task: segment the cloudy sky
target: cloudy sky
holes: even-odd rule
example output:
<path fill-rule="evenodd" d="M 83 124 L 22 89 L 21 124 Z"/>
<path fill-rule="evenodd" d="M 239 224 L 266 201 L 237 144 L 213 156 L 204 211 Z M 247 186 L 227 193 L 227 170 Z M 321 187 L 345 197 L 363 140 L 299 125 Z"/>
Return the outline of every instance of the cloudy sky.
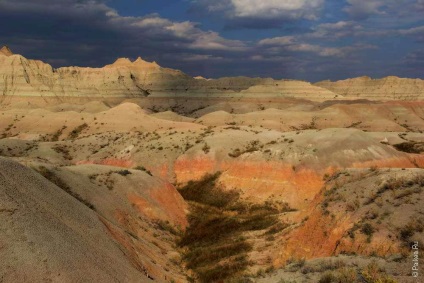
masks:
<path fill-rule="evenodd" d="M 217 77 L 238 75 L 298 79 L 313 81 L 328 79 L 334 80 L 366 75 L 376 78 L 389 75 L 424 78 L 424 0 L 114 0 L 0 0 L 0 45 L 8 45 L 15 52 L 30 58 L 44 60 L 56 67 L 72 65 L 96 67 L 111 63 L 118 57 L 128 57 L 134 59 L 139 56 L 150 61 L 157 61 L 160 65 L 179 69 L 193 76 Z"/>

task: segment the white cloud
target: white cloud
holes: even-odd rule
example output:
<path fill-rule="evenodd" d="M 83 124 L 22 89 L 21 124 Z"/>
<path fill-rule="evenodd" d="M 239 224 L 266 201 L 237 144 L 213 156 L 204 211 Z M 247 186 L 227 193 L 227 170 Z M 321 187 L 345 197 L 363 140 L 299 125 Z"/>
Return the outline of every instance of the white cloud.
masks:
<path fill-rule="evenodd" d="M 346 57 L 359 51 L 363 50 L 372 49 L 376 49 L 377 47 L 372 45 L 364 44 L 358 44 L 350 46 L 334 47 L 328 47 L 315 44 L 308 43 L 303 41 L 301 37 L 285 36 L 287 37 L 280 37 L 270 38 L 264 39 L 258 42 L 258 46 L 265 47 L 266 52 L 274 54 L 279 54 L 285 51 L 296 52 L 302 52 L 313 53 L 323 57 Z"/>
<path fill-rule="evenodd" d="M 222 38 L 218 33 L 214 32 L 203 32 L 195 36 L 193 43 L 190 44 L 190 47 L 194 49 L 218 50 L 226 50 L 239 51 L 248 50 L 244 42 L 237 40 L 231 40 Z"/>
<path fill-rule="evenodd" d="M 147 37 L 160 37 L 180 47 L 193 49 L 212 50 L 242 51 L 247 48 L 245 44 L 242 41 L 223 38 L 219 33 L 211 31 L 205 31 L 199 28 L 197 23 L 188 21 L 180 22 L 174 22 L 168 19 L 162 18 L 156 14 L 144 17 L 114 17 L 113 21 L 123 27 L 128 26 L 134 27 L 136 32 Z M 172 39 L 180 39 L 179 41 Z"/>
<path fill-rule="evenodd" d="M 234 17 L 261 18 L 276 18 L 280 17 L 296 19 L 300 18 L 313 19 L 317 19 L 317 13 L 324 3 L 324 0 L 288 0 L 284 1 L 278 0 L 231 0 L 231 2 L 234 7 Z"/>
<path fill-rule="evenodd" d="M 364 28 L 357 23 L 352 21 L 340 21 L 335 23 L 327 23 L 321 24 L 315 27 L 313 32 L 307 35 L 308 37 L 319 38 L 334 38 L 336 39 L 346 37 L 354 36 Z"/>
<path fill-rule="evenodd" d="M 207 12 L 216 13 L 220 13 L 225 17 L 230 20 L 246 19 L 253 20 L 275 20 L 279 21 L 284 20 L 290 20 L 305 19 L 314 20 L 318 18 L 326 0 L 242 0 L 217 0 L 213 1 L 207 0 L 192 0 L 194 7 L 198 8 Z"/>
<path fill-rule="evenodd" d="M 424 35 L 424 26 L 418 26 L 420 27 L 416 27 L 408 29 L 403 29 L 396 31 L 401 35 Z"/>
<path fill-rule="evenodd" d="M 284 37 L 279 37 L 269 38 L 263 39 L 258 42 L 259 45 L 279 45 L 281 46 L 293 44 L 295 40 L 295 37 L 293 36 L 282 36 Z"/>
<path fill-rule="evenodd" d="M 380 0 L 346 0 L 349 4 L 349 6 L 345 7 L 344 10 L 345 11 L 353 17 L 353 18 L 362 19 L 366 18 L 373 14 L 380 14 L 384 13 L 379 9 L 386 3 L 384 1 Z"/>
<path fill-rule="evenodd" d="M 168 20 L 163 18 L 161 18 L 157 16 L 153 16 L 155 17 L 151 17 L 143 18 L 139 20 L 134 20 L 134 23 L 133 21 L 132 25 L 145 28 L 148 27 L 158 27 L 158 26 L 163 28 L 170 25 L 172 23 Z"/>

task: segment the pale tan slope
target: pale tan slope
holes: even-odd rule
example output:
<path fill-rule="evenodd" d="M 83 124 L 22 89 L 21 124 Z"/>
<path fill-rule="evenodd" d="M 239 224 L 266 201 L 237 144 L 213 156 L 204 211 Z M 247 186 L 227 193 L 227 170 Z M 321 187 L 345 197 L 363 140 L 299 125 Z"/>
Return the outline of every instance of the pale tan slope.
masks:
<path fill-rule="evenodd" d="M 59 138 L 67 138 L 75 129 L 81 137 L 88 134 L 103 133 L 107 132 L 124 133 L 131 131 L 159 131 L 171 128 L 180 129 L 198 129 L 204 127 L 197 124 L 186 122 L 176 122 L 151 116 L 137 105 L 132 103 L 124 103 L 105 111 L 92 113 L 92 111 L 80 113 L 81 109 L 75 112 L 76 108 L 72 111 L 54 112 L 44 109 L 33 109 L 28 111 L 27 109 L 8 110 L 2 113 L 0 121 L 0 129 L 7 129 L 8 136 L 14 136 L 26 139 L 36 139 L 43 135 L 48 139 L 54 135 L 59 133 Z M 66 107 L 71 110 L 74 107 Z"/>
<path fill-rule="evenodd" d="M 300 81 L 284 80 L 279 81 L 274 81 L 274 84 L 252 86 L 246 90 L 240 91 L 244 95 L 267 96 L 271 97 L 276 96 L 288 97 L 293 98 L 300 98 L 312 100 L 329 100 L 338 98 L 342 98 L 342 95 L 337 94 L 325 88 L 313 85 L 307 82 Z"/>
<path fill-rule="evenodd" d="M 196 114 L 206 113 L 195 121 L 206 126 L 219 126 L 228 123 L 232 123 L 237 126 L 262 127 L 282 131 L 309 129 L 340 128 L 352 127 L 369 131 L 376 131 L 380 132 L 389 131 L 421 131 L 424 127 L 424 104 L 420 102 L 411 103 L 403 102 L 369 103 L 335 104 L 324 108 L 316 107 L 299 102 L 299 104 L 280 109 L 270 108 L 262 110 L 254 109 L 247 113 L 243 113 L 238 109 L 238 114 L 234 113 L 230 114 L 228 109 L 233 109 L 234 106 L 219 104 L 198 111 Z M 221 111 L 218 109 L 223 109 L 227 111 Z"/>
<path fill-rule="evenodd" d="M 111 239 L 105 226 L 100 220 L 98 215 L 83 204 L 30 169 L 4 158 L 0 158 L 0 253 L 2 261 L 0 265 L 0 277 L 3 282 L 40 282 L 44 281 L 61 282 L 149 282 L 148 278 L 135 268 L 125 256 L 116 243 Z"/>
<path fill-rule="evenodd" d="M 65 185 L 68 191 L 93 207 L 102 218 L 112 238 L 116 240 L 125 254 L 135 265 L 156 282 L 168 282 L 173 279 L 180 282 L 184 280 L 182 268 L 177 264 L 179 257 L 174 245 L 177 239 L 172 231 L 182 230 L 187 226 L 186 213 L 186 204 L 175 188 L 166 181 L 151 175 L 143 170 L 124 170 L 118 167 L 91 164 L 61 167 L 56 167 L 45 164 L 53 178 L 58 180 Z M 30 162 L 35 167 L 41 166 L 36 162 Z"/>
<path fill-rule="evenodd" d="M 389 76 L 381 79 L 372 79 L 369 77 L 361 77 L 343 80 L 334 82 L 330 81 L 324 81 L 315 83 L 316 86 L 323 87 L 347 98 L 360 98 L 382 100 L 411 100 L 424 99 L 424 80 L 418 79 L 401 78 L 393 76 Z"/>
<path fill-rule="evenodd" d="M 57 168 L 53 168 L 57 176 L 64 180 L 72 189 L 76 193 L 86 199 L 95 206 L 97 211 L 103 216 L 112 221 L 116 221 L 116 211 L 120 210 L 132 215 L 135 218 L 141 215 L 145 218 L 151 221 L 162 221 L 167 222 L 176 227 L 185 228 L 187 224 L 185 213 L 186 205 L 183 199 L 172 185 L 166 181 L 150 175 L 146 172 L 141 170 L 133 170 L 125 171 L 127 175 L 121 175 L 122 169 L 119 167 L 89 164 L 85 165 L 76 165 Z"/>

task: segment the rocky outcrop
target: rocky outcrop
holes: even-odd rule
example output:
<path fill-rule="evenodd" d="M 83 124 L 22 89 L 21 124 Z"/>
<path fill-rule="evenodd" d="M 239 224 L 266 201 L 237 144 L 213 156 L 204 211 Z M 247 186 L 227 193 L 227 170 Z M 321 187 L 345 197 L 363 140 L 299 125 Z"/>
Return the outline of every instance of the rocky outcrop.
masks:
<path fill-rule="evenodd" d="M 113 63 L 102 68 L 70 67 L 54 68 L 50 65 L 36 60 L 30 60 L 20 55 L 14 55 L 8 47 L 3 47 L 0 52 L 0 91 L 4 96 L 61 97 L 78 97 L 82 98 L 93 97 L 144 97 L 148 96 L 171 97 L 203 97 L 207 96 L 216 97 L 286 97 L 303 98 L 315 100 L 336 98 L 336 94 L 326 89 L 312 85 L 306 82 L 286 80 L 276 80 L 268 78 L 228 77 L 217 79 L 205 79 L 193 78 L 177 70 L 161 67 L 155 62 L 148 62 L 139 57 L 134 62 L 127 58 L 119 58 Z"/>
<path fill-rule="evenodd" d="M 13 53 L 8 46 L 3 46 L 0 50 L 0 54 L 2 54 L 6 56 L 10 56 L 14 54 Z"/>
<path fill-rule="evenodd" d="M 401 78 L 393 76 L 389 76 L 381 79 L 373 79 L 369 77 L 361 77 L 343 80 L 334 82 L 330 81 L 324 81 L 314 84 L 317 86 L 325 88 L 340 95 L 353 98 L 360 98 L 382 100 L 415 100 L 424 98 L 424 80 L 418 79 Z"/>
<path fill-rule="evenodd" d="M 372 79 L 368 77 L 363 77 L 334 82 L 324 81 L 313 84 L 304 81 L 286 80 L 275 80 L 271 78 L 227 77 L 217 79 L 207 79 L 200 77 L 193 78 L 178 70 L 163 68 L 155 62 L 147 62 L 140 57 L 133 61 L 127 58 L 119 58 L 113 64 L 107 65 L 102 68 L 76 67 L 70 67 L 54 68 L 50 65 L 38 60 L 30 60 L 20 55 L 15 54 L 7 47 L 3 47 L 0 51 L 0 92 L 5 97 L 72 97 L 81 98 L 144 97 L 148 96 L 155 97 L 177 98 L 181 97 L 240 98 L 248 97 L 257 98 L 288 98 L 305 99 L 314 101 L 348 99 L 409 100 L 415 100 L 424 98 L 424 81 L 419 79 L 407 79 L 395 77 L 388 77 L 381 79 Z"/>
<path fill-rule="evenodd" d="M 411 228 L 418 221 L 417 212 L 421 210 L 419 202 L 410 201 L 423 196 L 422 184 L 424 170 L 416 168 L 406 169 L 391 169 L 350 169 L 336 173 L 328 179 L 322 190 L 311 203 L 310 208 L 302 212 L 306 218 L 300 226 L 283 237 L 284 241 L 279 250 L 276 262 L 281 264 L 290 258 L 314 258 L 346 254 L 377 255 L 383 257 L 402 253 L 407 255 L 409 251 L 409 241 L 422 239 L 422 233 Z M 410 234 L 406 236 L 400 232 L 410 228 Z"/>
<path fill-rule="evenodd" d="M 48 64 L 35 60 L 30 60 L 20 55 L 13 55 L 8 48 L 4 47 L 0 53 L 0 90 L 3 95 L 14 96 L 63 96 L 86 97 L 102 97 L 115 96 L 130 97 L 147 96 L 153 90 L 161 90 L 174 89 L 184 85 L 184 82 L 194 80 L 181 72 L 170 69 L 162 68 L 154 62 L 150 63 L 139 58 L 133 62 L 125 58 L 118 59 L 115 63 L 108 65 L 103 68 L 95 68 L 67 67 L 55 69 Z"/>

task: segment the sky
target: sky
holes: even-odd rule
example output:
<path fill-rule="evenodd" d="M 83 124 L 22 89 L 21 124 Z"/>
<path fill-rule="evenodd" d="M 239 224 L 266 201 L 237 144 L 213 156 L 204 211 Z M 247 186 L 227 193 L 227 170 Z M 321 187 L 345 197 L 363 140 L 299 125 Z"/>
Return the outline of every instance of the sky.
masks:
<path fill-rule="evenodd" d="M 376 78 L 392 75 L 401 77 L 424 78 L 424 0 L 210 0 L 9 0 L 0 0 L 0 45 L 8 45 L 14 53 L 21 54 L 28 58 L 43 60 L 55 67 L 68 66 L 81 66 L 100 67 L 113 62 L 120 57 L 135 59 L 139 56 L 146 60 L 158 62 L 161 66 L 178 69 L 192 76 L 215 78 L 226 76 L 268 77 L 306 80 L 312 82 L 329 79 L 337 80 L 361 76 Z"/>

